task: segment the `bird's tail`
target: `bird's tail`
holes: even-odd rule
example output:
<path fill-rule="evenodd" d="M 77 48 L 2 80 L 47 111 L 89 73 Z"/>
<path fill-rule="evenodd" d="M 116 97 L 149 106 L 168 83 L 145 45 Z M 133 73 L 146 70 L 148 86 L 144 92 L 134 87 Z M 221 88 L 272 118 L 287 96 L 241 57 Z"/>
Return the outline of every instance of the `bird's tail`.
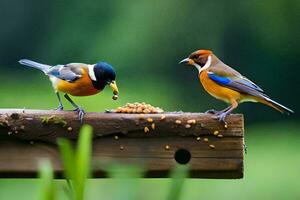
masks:
<path fill-rule="evenodd" d="M 44 64 L 38 63 L 31 60 L 26 59 L 22 59 L 18 61 L 20 64 L 31 67 L 38 69 L 44 72 L 45 74 L 47 71 L 51 66 Z"/>
<path fill-rule="evenodd" d="M 294 113 L 294 111 L 288 108 L 273 100 L 268 97 L 264 96 L 263 99 L 259 99 L 258 101 L 273 108 L 282 113 L 287 114 L 289 115 Z"/>

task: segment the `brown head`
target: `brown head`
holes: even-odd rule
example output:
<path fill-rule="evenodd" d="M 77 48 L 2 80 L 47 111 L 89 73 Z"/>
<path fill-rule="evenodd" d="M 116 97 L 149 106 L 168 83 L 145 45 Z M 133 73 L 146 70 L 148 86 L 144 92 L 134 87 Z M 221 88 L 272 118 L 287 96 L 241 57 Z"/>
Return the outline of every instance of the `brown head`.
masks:
<path fill-rule="evenodd" d="M 209 50 L 197 50 L 189 55 L 188 58 L 186 58 L 179 62 L 179 64 L 186 64 L 195 66 L 199 71 L 200 71 L 204 70 L 201 68 L 206 68 L 210 66 L 212 61 L 215 57 L 213 54 L 213 52 Z"/>

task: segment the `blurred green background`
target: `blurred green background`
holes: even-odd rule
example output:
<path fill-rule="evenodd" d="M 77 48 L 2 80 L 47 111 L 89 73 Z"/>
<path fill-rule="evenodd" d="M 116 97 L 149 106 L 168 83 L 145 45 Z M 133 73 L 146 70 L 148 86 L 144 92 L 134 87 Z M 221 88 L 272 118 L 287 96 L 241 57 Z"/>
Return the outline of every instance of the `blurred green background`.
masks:
<path fill-rule="evenodd" d="M 132 1 L 67 0 L 63 1 L 55 0 L 50 1 L 28 0 L 1 0 L 0 35 L 0 81 L 0 108 L 22 108 L 49 109 L 57 106 L 56 97 L 47 78 L 39 71 L 19 65 L 17 61 L 23 57 L 49 64 L 61 64 L 75 62 L 94 63 L 100 61 L 106 61 L 112 64 L 117 72 L 117 81 L 120 91 L 119 101 L 111 101 L 112 92 L 108 88 L 100 95 L 73 99 L 88 111 L 101 111 L 119 106 L 128 102 L 145 101 L 169 111 L 177 110 L 201 112 L 211 108 L 220 109 L 226 105 L 206 94 L 199 83 L 196 68 L 178 65 L 179 61 L 193 51 L 199 49 L 210 49 L 227 64 L 235 68 L 262 87 L 274 99 L 296 111 L 295 115 L 285 116 L 263 105 L 248 103 L 242 105 L 235 111 L 244 113 L 246 126 L 245 131 L 249 153 L 246 157 L 244 180 L 187 180 L 185 187 L 184 199 L 254 199 L 300 199 L 300 125 L 299 104 L 300 90 L 300 59 L 300 0 L 264 0 L 240 1 L 236 0 L 222 1 L 178 0 L 150 1 L 146 0 Z M 0 182 L 0 199 L 26 199 L 34 199 L 37 188 L 37 180 L 2 180 Z M 143 180 L 139 186 L 141 195 L 146 199 L 161 199 L 169 180 Z M 106 190 L 114 190 L 113 182 L 102 180 L 93 180 L 89 193 L 105 199 Z M 65 100 L 66 108 L 72 108 Z"/>

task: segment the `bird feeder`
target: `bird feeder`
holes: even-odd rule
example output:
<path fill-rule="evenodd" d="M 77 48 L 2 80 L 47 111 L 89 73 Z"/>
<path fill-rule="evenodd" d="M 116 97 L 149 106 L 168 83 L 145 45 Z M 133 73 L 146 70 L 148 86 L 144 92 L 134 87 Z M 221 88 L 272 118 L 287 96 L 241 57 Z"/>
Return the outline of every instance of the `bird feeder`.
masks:
<path fill-rule="evenodd" d="M 93 128 L 93 149 L 92 162 L 100 161 L 107 162 L 111 161 L 129 164 L 142 164 L 146 170 L 146 177 L 167 177 L 168 173 L 176 164 L 189 165 L 191 178 L 227 178 L 231 179 L 243 177 L 244 131 L 243 116 L 239 114 L 227 115 L 227 126 L 213 118 L 211 114 L 193 113 L 128 114 L 118 113 L 86 113 L 84 123 L 90 124 Z M 81 125 L 75 112 L 56 111 L 9 109 L 0 109 L 0 177 L 36 177 L 38 169 L 38 163 L 40 159 L 46 158 L 51 161 L 57 178 L 62 175 L 63 169 L 56 143 L 57 139 L 61 137 L 76 141 L 78 136 Z M 96 168 L 93 172 L 95 177 L 105 177 L 105 171 Z"/>

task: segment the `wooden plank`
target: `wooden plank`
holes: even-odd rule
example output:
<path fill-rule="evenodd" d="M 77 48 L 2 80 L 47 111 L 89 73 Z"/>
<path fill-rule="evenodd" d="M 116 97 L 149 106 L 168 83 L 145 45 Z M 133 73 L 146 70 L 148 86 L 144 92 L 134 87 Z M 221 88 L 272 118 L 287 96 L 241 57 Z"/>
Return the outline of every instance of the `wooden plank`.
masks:
<path fill-rule="evenodd" d="M 211 142 L 198 141 L 191 137 L 185 138 L 159 138 L 155 139 L 129 138 L 121 138 L 117 141 L 112 138 L 103 138 L 94 140 L 93 149 L 93 158 L 94 162 L 101 161 L 101 163 L 118 162 L 129 164 L 141 164 L 145 166 L 147 173 L 149 177 L 166 177 L 168 173 L 176 164 L 175 155 L 176 151 L 180 149 L 187 150 L 192 157 L 188 163 L 191 168 L 191 177 L 220 178 L 242 178 L 243 161 L 242 138 L 224 138 L 213 141 L 212 136 L 209 137 Z M 42 159 L 50 159 L 58 176 L 61 174 L 62 168 L 58 151 L 55 145 L 50 145 L 45 143 L 37 142 L 32 143 L 16 141 L 0 141 L 0 176 L 9 177 L 28 177 L 29 174 L 33 175 L 38 169 L 38 162 Z M 100 177 L 104 176 L 103 170 L 99 169 L 94 173 Z M 216 148 L 212 149 L 207 145 L 214 144 Z M 164 147 L 169 144 L 170 150 Z M 223 177 L 222 174 L 226 171 Z M 231 148 L 232 145 L 236 147 Z"/>
<path fill-rule="evenodd" d="M 195 113 L 175 113 L 153 114 L 145 114 L 142 120 L 140 114 L 99 113 L 87 113 L 84 121 L 94 127 L 94 137 L 101 137 L 111 135 L 124 135 L 127 137 L 162 137 L 178 135 L 183 136 L 202 136 L 211 134 L 217 131 L 224 136 L 243 137 L 243 116 L 238 114 L 230 115 L 226 118 L 229 128 L 225 128 L 223 124 L 214 119 L 211 114 Z M 70 139 L 77 139 L 81 125 L 78 120 L 76 112 L 69 111 L 49 111 L 12 109 L 14 110 L 0 109 L 0 124 L 3 124 L 0 128 L 0 136 L 9 136 L 27 140 L 38 140 L 55 143 L 57 137 L 66 137 Z M 191 124 L 191 128 L 186 128 L 186 124 L 189 119 L 196 119 L 196 124 Z M 148 127 L 150 130 L 149 135 L 144 133 L 144 127 Z M 150 128 L 153 123 L 155 124 L 155 131 Z M 47 123 L 42 123 L 43 119 L 49 119 Z M 176 124 L 175 120 L 180 120 L 182 124 Z M 165 115 L 165 119 L 161 120 L 161 115 Z M 148 122 L 147 118 L 151 118 L 153 122 Z"/>
<path fill-rule="evenodd" d="M 197 178 L 243 178 L 243 156 L 244 132 L 242 115 L 231 115 L 227 117 L 228 127 L 226 128 L 209 114 L 195 113 L 179 113 L 147 114 L 142 117 L 138 114 L 92 113 L 87 113 L 84 121 L 94 127 L 93 152 L 93 170 L 95 177 L 106 177 L 104 166 L 112 162 L 143 165 L 146 170 L 146 177 L 167 177 L 170 170 L 177 164 L 188 164 L 190 168 L 190 177 Z M 62 177 L 63 169 L 56 143 L 57 138 L 66 137 L 76 142 L 81 125 L 77 118 L 77 114 L 73 112 L 42 111 L 38 110 L 10 110 L 0 109 L 0 177 L 35 177 L 38 170 L 38 164 L 41 159 L 49 159 L 54 167 L 56 177 Z M 187 128 L 186 125 L 190 119 L 195 119 L 196 123 Z M 148 127 L 150 131 L 145 134 L 144 127 Z M 176 124 L 175 120 L 180 120 L 182 124 Z M 151 118 L 154 122 L 149 122 L 147 118 Z M 150 127 L 155 122 L 155 128 Z M 41 122 L 47 119 L 48 123 Z M 165 119 L 160 119 L 163 114 Z"/>

